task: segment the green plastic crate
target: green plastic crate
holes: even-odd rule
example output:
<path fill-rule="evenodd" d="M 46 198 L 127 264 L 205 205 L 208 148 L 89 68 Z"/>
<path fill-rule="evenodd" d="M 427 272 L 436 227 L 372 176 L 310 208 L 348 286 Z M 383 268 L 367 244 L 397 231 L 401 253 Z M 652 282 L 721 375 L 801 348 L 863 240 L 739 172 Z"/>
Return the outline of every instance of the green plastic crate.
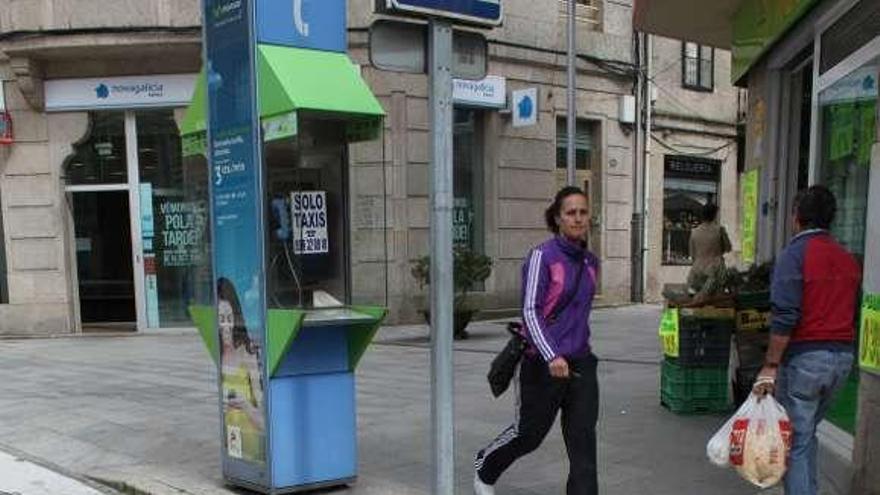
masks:
<path fill-rule="evenodd" d="M 666 396 L 661 393 L 661 404 L 672 412 L 679 414 L 708 414 L 729 412 L 731 408 L 730 402 L 725 399 L 682 399 Z"/>
<path fill-rule="evenodd" d="M 727 366 L 703 367 L 685 367 L 664 359 L 661 369 L 661 390 L 665 396 L 675 399 L 692 400 L 720 400 L 727 401 L 729 397 L 729 379 Z"/>

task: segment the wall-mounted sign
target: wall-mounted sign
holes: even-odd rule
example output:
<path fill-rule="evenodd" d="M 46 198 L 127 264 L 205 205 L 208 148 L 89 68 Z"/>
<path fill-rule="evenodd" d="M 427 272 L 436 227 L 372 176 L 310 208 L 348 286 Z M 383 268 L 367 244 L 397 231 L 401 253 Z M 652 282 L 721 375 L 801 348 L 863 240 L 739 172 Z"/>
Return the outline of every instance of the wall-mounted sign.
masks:
<path fill-rule="evenodd" d="M 347 52 L 346 24 L 346 4 L 344 0 L 257 0 L 256 5 L 258 43 L 264 43 L 328 51 Z"/>
<path fill-rule="evenodd" d="M 326 191 L 299 191 L 291 193 L 291 215 L 293 222 L 293 242 L 295 254 L 316 254 L 329 252 L 329 243 L 327 225 L 328 220 L 327 215 Z"/>
<path fill-rule="evenodd" d="M 501 0 L 385 0 L 385 8 L 389 10 L 410 14 L 437 17 L 442 17 L 462 22 L 490 26 L 498 26 L 501 22 L 503 14 Z"/>
<path fill-rule="evenodd" d="M 472 80 L 454 79 L 453 84 L 453 98 L 454 104 L 468 106 L 492 108 L 504 108 L 506 105 L 506 78 L 499 76 L 487 76 L 486 78 L 476 81 Z"/>
<path fill-rule="evenodd" d="M 741 202 L 742 214 L 741 237 L 741 260 L 745 263 L 754 263 L 756 259 L 757 226 L 757 222 L 759 194 L 759 168 L 748 171 L 741 177 Z"/>
<path fill-rule="evenodd" d="M 530 89 L 517 90 L 512 92 L 511 101 L 512 123 L 512 127 L 522 127 L 535 125 L 537 123 L 538 109 L 538 93 L 537 88 L 528 88 Z"/>
<path fill-rule="evenodd" d="M 45 90 L 46 112 L 83 110 L 152 107 L 185 106 L 190 104 L 197 74 L 176 74 L 170 75 L 128 76 L 122 77 L 50 80 L 45 82 Z"/>
<path fill-rule="evenodd" d="M 859 354 L 859 362 L 862 369 L 876 373 L 880 373 L 880 294 L 865 293 L 863 297 L 863 302 L 861 312 L 861 324 Z"/>

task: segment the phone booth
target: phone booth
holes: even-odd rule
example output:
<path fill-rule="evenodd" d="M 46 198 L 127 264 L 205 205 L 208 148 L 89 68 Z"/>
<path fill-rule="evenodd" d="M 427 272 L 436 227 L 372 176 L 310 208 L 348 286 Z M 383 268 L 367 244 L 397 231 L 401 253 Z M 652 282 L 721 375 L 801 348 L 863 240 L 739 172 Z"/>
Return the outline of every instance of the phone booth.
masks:
<path fill-rule="evenodd" d="M 240 137 L 213 129 L 210 108 L 226 108 L 222 99 L 224 69 L 215 58 L 198 79 L 192 102 L 180 124 L 185 160 L 182 181 L 190 199 L 210 204 L 213 231 L 203 251 L 213 254 L 196 274 L 190 313 L 218 369 L 218 381 L 223 473 L 225 482 L 267 494 L 286 493 L 350 483 L 357 477 L 357 444 L 354 370 L 386 314 L 384 294 L 369 305 L 352 304 L 355 271 L 350 214 L 357 187 L 352 188 L 348 152 L 352 142 L 379 140 L 384 112 L 344 50 L 324 50 L 279 44 L 264 36 L 264 23 L 288 17 L 279 2 L 256 2 L 256 19 L 261 37 L 255 46 L 259 123 L 259 165 L 250 176 L 235 156 Z M 344 37 L 345 1 L 335 0 L 311 4 L 332 11 Z M 237 213 L 252 203 L 255 221 Z M 259 192 L 259 201 L 247 202 L 252 191 Z"/>

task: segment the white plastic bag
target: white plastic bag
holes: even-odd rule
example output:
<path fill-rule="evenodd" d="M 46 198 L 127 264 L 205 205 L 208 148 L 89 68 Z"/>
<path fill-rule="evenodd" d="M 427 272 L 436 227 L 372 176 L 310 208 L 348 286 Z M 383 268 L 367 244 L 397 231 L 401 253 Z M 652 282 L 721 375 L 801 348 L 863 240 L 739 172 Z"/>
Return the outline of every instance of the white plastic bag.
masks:
<path fill-rule="evenodd" d="M 712 463 L 719 466 L 732 466 L 743 478 L 761 488 L 773 486 L 781 480 L 785 473 L 791 441 L 791 424 L 783 407 L 771 395 L 760 399 L 753 393 L 740 408 L 710 440 L 707 446 L 707 455 Z"/>

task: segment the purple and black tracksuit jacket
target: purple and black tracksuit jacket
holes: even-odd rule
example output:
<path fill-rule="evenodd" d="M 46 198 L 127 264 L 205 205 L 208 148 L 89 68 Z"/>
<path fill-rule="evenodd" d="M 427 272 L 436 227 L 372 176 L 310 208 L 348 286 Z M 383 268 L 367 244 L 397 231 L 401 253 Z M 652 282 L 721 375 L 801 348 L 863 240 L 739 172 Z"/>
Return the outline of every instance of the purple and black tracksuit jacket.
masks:
<path fill-rule="evenodd" d="M 523 266 L 522 315 L 529 345 L 526 351 L 527 356 L 534 358 L 538 355 L 548 363 L 557 357 L 578 358 L 588 355 L 591 351 L 589 339 L 590 335 L 589 318 L 596 287 L 599 265 L 597 257 L 578 243 L 557 236 L 535 247 L 530 253 Z M 554 316 L 554 310 L 559 303 L 564 303 L 570 291 L 576 291 L 560 314 Z M 579 285 L 575 286 L 579 264 L 583 264 Z"/>

